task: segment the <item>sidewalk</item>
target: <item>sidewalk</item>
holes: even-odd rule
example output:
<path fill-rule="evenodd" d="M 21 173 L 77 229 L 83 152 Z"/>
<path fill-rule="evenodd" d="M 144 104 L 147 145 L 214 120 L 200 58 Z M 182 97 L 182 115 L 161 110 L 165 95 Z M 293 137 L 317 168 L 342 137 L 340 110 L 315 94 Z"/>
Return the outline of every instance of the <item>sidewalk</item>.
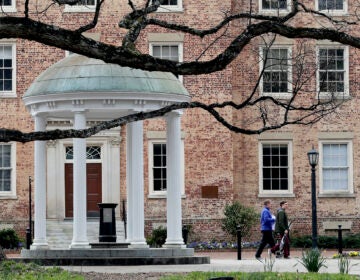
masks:
<path fill-rule="evenodd" d="M 260 262 L 254 258 L 255 251 L 249 251 L 247 250 L 242 252 L 242 259 L 237 261 L 237 252 L 196 252 L 196 256 L 210 256 L 210 264 L 194 265 L 160 265 L 138 266 L 84 266 L 80 267 L 76 266 L 68 267 L 62 267 L 70 271 L 89 272 L 121 274 L 132 274 L 134 275 L 133 279 L 136 279 L 135 274 L 140 272 L 143 273 L 182 273 L 196 271 L 221 271 L 228 272 L 232 271 L 251 272 L 263 272 L 265 264 Z M 292 250 L 290 259 L 280 259 L 276 258 L 274 264 L 272 272 L 308 272 L 300 262 L 299 264 L 299 259 L 301 256 L 301 250 Z M 326 262 L 327 268 L 322 268 L 319 272 L 339 273 L 338 260 L 331 257 L 338 251 L 334 250 L 325 250 L 322 255 L 326 258 Z M 360 275 L 360 259 L 351 259 L 351 265 L 355 265 L 350 270 L 350 274 L 355 274 Z M 264 250 L 262 257 L 266 258 L 266 250 Z"/>

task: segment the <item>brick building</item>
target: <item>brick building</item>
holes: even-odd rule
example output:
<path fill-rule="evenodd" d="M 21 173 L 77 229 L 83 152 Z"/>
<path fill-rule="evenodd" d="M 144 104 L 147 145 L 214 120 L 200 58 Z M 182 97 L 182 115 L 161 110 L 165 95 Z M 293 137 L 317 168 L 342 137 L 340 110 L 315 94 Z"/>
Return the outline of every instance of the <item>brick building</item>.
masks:
<path fill-rule="evenodd" d="M 326 94 L 336 92 L 341 100 L 345 98 L 347 102 L 337 109 L 336 113 L 311 126 L 289 126 L 257 136 L 248 136 L 230 132 L 205 111 L 198 109 L 184 111 L 181 123 L 181 136 L 183 147 L 182 223 L 192 225 L 192 240 L 227 240 L 231 238 L 220 228 L 225 205 L 237 200 L 260 211 L 264 199 L 270 198 L 276 204 L 285 199 L 289 202 L 289 218 L 294 221 L 293 231 L 302 234 L 310 234 L 311 209 L 310 168 L 307 158 L 307 153 L 313 145 L 320 151 L 320 160 L 318 168 L 318 224 L 320 234 L 331 234 L 341 222 L 345 230 L 353 233 L 359 230 L 357 187 L 359 183 L 357 169 L 359 155 L 357 147 L 359 132 L 357 121 L 358 70 L 357 65 L 358 50 L 330 42 L 268 37 L 253 39 L 241 55 L 225 70 L 207 75 L 178 77 L 189 93 L 192 100 L 211 103 L 231 100 L 241 102 L 255 86 L 259 72 L 265 66 L 267 75 L 261 80 L 257 94 L 271 96 L 282 99 L 291 98 L 292 86 L 302 84 L 300 98 L 316 98 L 320 88 L 320 98 L 326 98 Z M 33 131 L 34 123 L 23 101 L 23 96 L 39 75 L 52 65 L 69 55 L 66 51 L 24 40 L 9 39 L 2 40 L 0 45 L 3 64 L 3 75 L 0 106 L 3 116 L 0 121 L 2 127 Z M 23 233 L 28 223 L 28 196 L 29 176 L 34 176 L 34 144 L 3 143 L 1 147 L 2 171 L 0 202 L 2 210 L 0 216 L 2 227 L 12 226 Z M 160 225 L 166 225 L 166 195 L 165 174 L 154 169 L 166 170 L 165 162 L 153 165 L 157 157 L 164 157 L 163 148 L 166 143 L 166 125 L 163 119 L 145 120 L 143 137 L 145 233 Z M 182 61 L 206 59 L 219 53 L 232 39 L 238 30 L 246 26 L 244 22 L 234 22 L 230 25 L 227 36 L 198 39 L 187 34 L 172 32 L 156 26 L 149 27 L 141 34 L 137 44 L 137 48 L 154 56 Z M 154 17 L 203 29 L 213 26 L 223 19 L 223 11 L 241 12 L 250 10 L 250 1 L 208 1 L 204 3 L 190 0 L 166 1 Z M 95 153 L 102 153 L 105 142 L 114 139 L 119 148 L 118 153 L 110 153 L 99 161 L 103 176 L 100 181 L 104 184 L 104 165 L 115 155 L 119 163 L 119 169 L 115 171 L 108 167 L 107 172 L 119 173 L 113 193 L 104 194 L 102 187 L 98 190 L 105 200 L 115 194 L 119 205 L 116 213 L 119 220 L 121 215 L 121 202 L 127 199 L 126 156 L 126 128 L 104 133 L 104 142 L 96 141 L 96 137 L 87 139 L 88 149 Z M 122 31 L 115 27 L 120 19 L 130 10 L 125 1 L 105 1 L 98 25 L 85 35 L 116 46 L 121 40 Z M 58 169 L 47 166 L 47 220 L 61 221 L 71 218 L 71 212 L 66 207 L 66 180 L 58 181 L 53 178 L 66 178 L 65 166 Z M 87 1 L 87 6 L 49 7 L 43 20 L 69 28 L 77 28 L 90 20 L 94 11 L 94 1 Z M 355 8 L 347 1 L 340 1 L 336 7 L 329 6 L 330 1 L 307 1 L 309 7 L 340 17 L 348 17 Z M 281 63 L 281 68 L 269 67 L 263 60 L 266 45 L 271 43 L 270 52 L 275 61 L 291 61 L 296 58 L 303 58 L 309 70 L 300 77 L 294 63 Z M 227 120 L 243 126 L 250 122 L 251 110 L 236 111 L 223 108 L 222 113 Z M 61 164 L 66 165 L 66 152 L 71 153 L 71 142 L 48 141 L 47 146 L 47 157 L 52 153 L 65 153 L 56 155 L 65 159 Z M 278 8 L 273 6 L 273 1 L 258 0 L 252 3 L 252 10 L 269 15 L 277 13 Z M 294 18 L 294 24 L 320 26 L 330 24 L 315 14 Z M 21 16 L 25 5 L 19 1 L 11 0 L 3 7 L 5 12 Z M 52 119 L 47 121 L 46 129 L 68 128 L 71 120 Z M 324 68 L 316 67 L 319 56 L 329 66 L 334 59 L 337 66 Z M 289 11 L 290 1 L 280 1 L 279 12 Z M 30 11 L 41 10 L 48 4 L 42 2 L 39 7 L 30 6 Z M 216 43 L 203 55 L 203 49 L 216 39 Z M 59 191 L 58 197 L 54 200 L 54 189 Z M 350 32 L 356 34 L 355 27 L 349 27 Z M 61 142 L 62 148 L 51 150 Z M 60 184 L 56 189 L 52 184 Z"/>

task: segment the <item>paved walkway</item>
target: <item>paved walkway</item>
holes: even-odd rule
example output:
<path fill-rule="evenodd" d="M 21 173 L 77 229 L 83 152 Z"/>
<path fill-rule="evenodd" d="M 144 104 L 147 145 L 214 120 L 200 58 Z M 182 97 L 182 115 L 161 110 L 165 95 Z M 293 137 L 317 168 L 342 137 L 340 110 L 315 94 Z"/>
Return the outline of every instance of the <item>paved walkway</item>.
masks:
<path fill-rule="evenodd" d="M 170 273 L 181 272 L 179 273 L 197 271 L 223 271 L 228 272 L 232 271 L 251 272 L 260 272 L 264 271 L 265 263 L 260 262 L 254 258 L 254 251 L 242 251 L 242 260 L 237 260 L 237 252 L 197 252 L 196 255 L 201 256 L 205 255 L 210 256 L 211 262 L 210 264 L 195 265 L 160 265 L 138 266 L 86 266 L 80 267 L 76 266 L 64 268 L 70 271 L 90 272 L 113 273 L 125 274 L 143 272 L 141 273 L 165 272 Z M 279 272 L 308 272 L 300 262 L 299 264 L 299 259 L 301 256 L 301 251 L 297 250 L 291 252 L 291 259 L 280 259 L 276 258 L 274 264 L 272 271 Z M 327 268 L 322 268 L 319 272 L 339 273 L 338 260 L 331 257 L 337 252 L 334 250 L 325 250 L 322 254 L 326 259 Z M 353 265 L 350 270 L 350 274 L 355 274 L 360 275 L 360 259 L 351 259 L 350 264 Z M 266 256 L 265 249 L 262 257 Z"/>

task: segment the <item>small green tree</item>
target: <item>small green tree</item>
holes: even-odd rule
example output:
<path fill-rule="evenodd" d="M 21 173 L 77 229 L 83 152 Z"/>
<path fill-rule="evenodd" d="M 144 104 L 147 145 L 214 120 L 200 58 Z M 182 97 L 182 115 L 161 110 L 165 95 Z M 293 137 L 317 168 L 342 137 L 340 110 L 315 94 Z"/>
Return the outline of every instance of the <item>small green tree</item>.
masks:
<path fill-rule="evenodd" d="M 225 217 L 222 222 L 223 231 L 224 230 L 233 236 L 236 236 L 237 232 L 237 226 L 241 226 L 241 232 L 243 237 L 247 237 L 249 234 L 251 229 L 255 224 L 255 223 L 259 221 L 259 215 L 254 208 L 245 206 L 236 201 L 232 204 L 226 205 L 224 211 Z"/>

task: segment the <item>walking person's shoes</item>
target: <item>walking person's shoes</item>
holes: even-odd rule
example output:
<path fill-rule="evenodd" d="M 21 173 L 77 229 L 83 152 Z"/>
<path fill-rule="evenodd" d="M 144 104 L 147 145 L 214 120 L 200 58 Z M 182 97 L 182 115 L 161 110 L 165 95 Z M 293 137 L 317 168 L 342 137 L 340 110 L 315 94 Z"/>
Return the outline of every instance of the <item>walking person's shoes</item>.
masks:
<path fill-rule="evenodd" d="M 255 255 L 255 257 L 259 262 L 263 263 L 265 261 L 260 257 L 256 257 Z"/>

